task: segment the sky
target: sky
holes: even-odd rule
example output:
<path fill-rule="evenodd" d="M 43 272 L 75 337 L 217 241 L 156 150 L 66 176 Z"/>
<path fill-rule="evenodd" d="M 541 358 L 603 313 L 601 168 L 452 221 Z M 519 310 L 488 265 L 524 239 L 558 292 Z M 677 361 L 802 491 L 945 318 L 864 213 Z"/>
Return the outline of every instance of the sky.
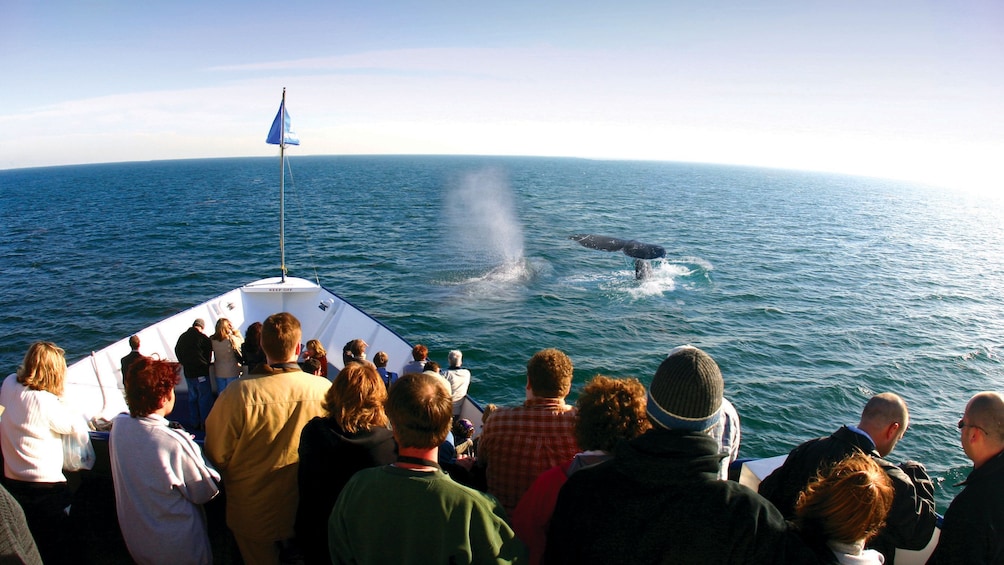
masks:
<path fill-rule="evenodd" d="M 101 0 L 0 0 L 0 169 L 99 162 L 276 155 L 264 139 L 286 87 L 288 112 L 302 145 L 290 151 L 301 155 L 412 154 L 528 155 L 718 163 L 832 172 L 899 179 L 972 191 L 1004 191 L 1004 3 L 999 0 L 778 1 L 674 0 L 456 2 L 439 0 L 232 2 Z"/>

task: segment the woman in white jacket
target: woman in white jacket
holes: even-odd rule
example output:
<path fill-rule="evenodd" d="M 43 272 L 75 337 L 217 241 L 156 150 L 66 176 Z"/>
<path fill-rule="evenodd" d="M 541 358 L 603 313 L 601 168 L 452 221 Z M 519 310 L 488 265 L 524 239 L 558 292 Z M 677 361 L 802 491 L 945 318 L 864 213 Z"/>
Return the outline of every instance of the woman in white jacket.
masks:
<path fill-rule="evenodd" d="M 71 504 L 71 496 L 63 470 L 63 435 L 87 432 L 86 420 L 66 406 L 61 399 L 67 367 L 64 350 L 50 342 L 36 342 L 30 346 L 18 371 L 5 379 L 0 390 L 0 403 L 4 408 L 0 421 L 0 447 L 3 453 L 5 483 L 9 491 L 22 506 L 30 529 L 45 564 L 70 562 L 66 550 L 69 546 L 66 508 Z"/>

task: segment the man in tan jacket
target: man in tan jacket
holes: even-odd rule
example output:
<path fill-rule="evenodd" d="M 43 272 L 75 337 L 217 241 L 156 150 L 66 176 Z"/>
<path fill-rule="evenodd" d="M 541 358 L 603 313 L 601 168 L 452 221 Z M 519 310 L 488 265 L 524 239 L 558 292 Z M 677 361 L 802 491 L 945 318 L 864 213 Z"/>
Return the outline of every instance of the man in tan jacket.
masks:
<path fill-rule="evenodd" d="M 294 521 L 298 500 L 297 479 L 299 438 L 302 428 L 313 417 L 323 415 L 322 401 L 331 383 L 326 379 L 304 373 L 297 363 L 302 334 L 300 322 L 290 313 L 280 313 L 267 317 L 262 326 L 261 345 L 268 362 L 258 366 L 255 373 L 234 382 L 222 392 L 207 419 L 205 446 L 206 454 L 222 475 L 227 498 L 226 513 L 228 526 L 232 530 L 246 565 L 275 565 L 279 563 L 280 550 L 294 535 Z"/>

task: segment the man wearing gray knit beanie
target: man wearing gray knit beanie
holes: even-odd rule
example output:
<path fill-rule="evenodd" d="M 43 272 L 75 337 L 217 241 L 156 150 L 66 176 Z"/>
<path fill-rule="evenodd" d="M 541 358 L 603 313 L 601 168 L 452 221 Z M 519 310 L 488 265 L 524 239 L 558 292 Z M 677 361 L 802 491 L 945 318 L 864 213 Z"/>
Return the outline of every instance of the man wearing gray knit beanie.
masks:
<path fill-rule="evenodd" d="M 718 480 L 720 446 L 711 433 L 722 419 L 724 383 L 718 364 L 705 352 L 692 346 L 676 347 L 657 369 L 648 391 L 647 414 L 654 427 L 647 432 L 616 447 L 612 461 L 573 473 L 561 490 L 550 525 L 544 559 L 545 563 L 791 563 L 816 562 L 816 558 L 772 504 L 738 482 Z"/>
<path fill-rule="evenodd" d="M 729 465 L 738 458 L 741 439 L 740 419 L 735 407 L 723 394 L 724 385 L 719 368 L 712 358 L 702 351 L 690 345 L 685 345 L 673 349 L 658 370 L 649 391 L 648 414 L 654 425 L 672 429 L 686 429 L 703 430 L 718 442 L 720 456 L 718 477 L 723 480 L 729 479 Z M 712 405 L 704 406 L 703 402 L 715 402 L 720 402 L 716 410 Z M 705 419 L 704 412 L 710 415 Z"/>

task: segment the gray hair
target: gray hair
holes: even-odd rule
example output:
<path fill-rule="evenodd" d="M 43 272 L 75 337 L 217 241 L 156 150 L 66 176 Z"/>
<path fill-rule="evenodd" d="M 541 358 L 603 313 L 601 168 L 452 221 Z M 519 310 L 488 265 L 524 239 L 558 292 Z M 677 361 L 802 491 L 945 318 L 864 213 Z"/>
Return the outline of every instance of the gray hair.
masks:
<path fill-rule="evenodd" d="M 451 350 L 448 355 L 449 362 L 451 367 L 457 367 L 461 365 L 462 361 L 462 352 L 459 350 Z"/>

